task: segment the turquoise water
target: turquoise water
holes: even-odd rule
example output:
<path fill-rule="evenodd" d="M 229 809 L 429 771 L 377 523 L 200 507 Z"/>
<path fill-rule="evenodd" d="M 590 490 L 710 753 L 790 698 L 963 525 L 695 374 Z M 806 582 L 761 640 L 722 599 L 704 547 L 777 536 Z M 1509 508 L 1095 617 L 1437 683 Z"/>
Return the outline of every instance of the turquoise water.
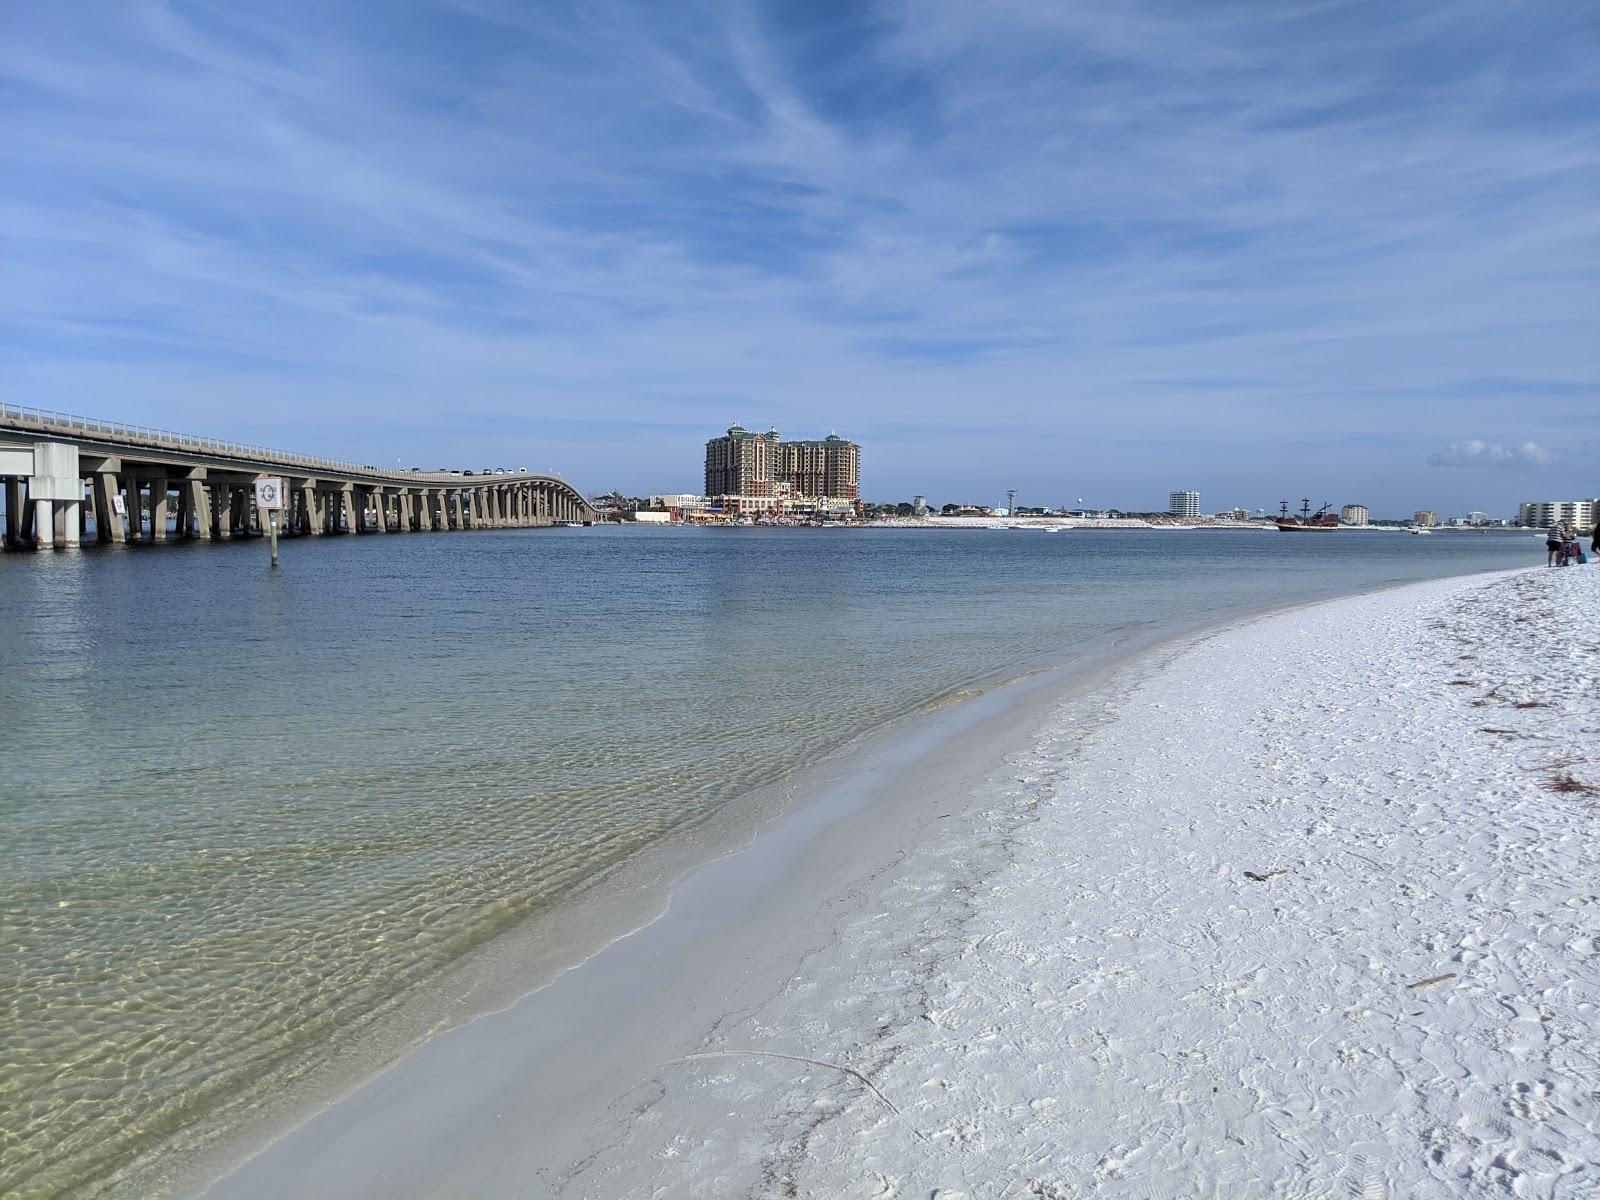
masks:
<path fill-rule="evenodd" d="M 0 556 L 0 940 L 0 1195 L 39 1198 L 137 1189 L 137 1169 L 239 1122 L 262 1094 L 280 1093 L 401 1000 L 438 985 L 462 958 L 668 834 L 693 827 L 762 784 L 898 716 L 1078 654 L 1109 635 L 1151 632 L 1244 609 L 1419 578 L 1542 561 L 1531 536 L 1096 531 L 694 530 L 623 527 L 292 541 L 274 574 L 259 542 Z"/>

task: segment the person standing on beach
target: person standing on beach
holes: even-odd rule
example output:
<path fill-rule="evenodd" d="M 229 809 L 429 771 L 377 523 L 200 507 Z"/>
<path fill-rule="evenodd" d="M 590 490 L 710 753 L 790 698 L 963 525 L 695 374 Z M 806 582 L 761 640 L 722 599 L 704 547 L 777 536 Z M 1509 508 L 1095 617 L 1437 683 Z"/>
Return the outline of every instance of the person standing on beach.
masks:
<path fill-rule="evenodd" d="M 1600 558 L 1600 519 L 1597 519 L 1594 529 L 1591 532 L 1591 542 L 1590 553 Z"/>
<path fill-rule="evenodd" d="M 1565 531 L 1559 522 L 1553 524 L 1547 531 L 1547 566 L 1551 567 L 1564 564 L 1565 558 Z"/>

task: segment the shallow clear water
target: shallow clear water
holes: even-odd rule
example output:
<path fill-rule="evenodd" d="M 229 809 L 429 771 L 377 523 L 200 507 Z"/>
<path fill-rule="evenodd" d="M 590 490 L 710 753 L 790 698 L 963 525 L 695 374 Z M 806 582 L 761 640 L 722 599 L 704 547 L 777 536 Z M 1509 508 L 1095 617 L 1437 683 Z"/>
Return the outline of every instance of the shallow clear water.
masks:
<path fill-rule="evenodd" d="M 429 985 L 471 950 L 553 905 L 600 871 L 865 730 L 949 696 L 1072 657 L 1111 634 L 1149 632 L 1233 611 L 1417 578 L 1542 561 L 1532 536 L 1095 531 L 719 530 L 608 528 L 290 541 L 274 574 L 259 542 L 0 556 L 0 919 L 0 1195 L 93 1195 L 132 1163 L 246 1103 L 357 1035 L 373 1013 Z"/>

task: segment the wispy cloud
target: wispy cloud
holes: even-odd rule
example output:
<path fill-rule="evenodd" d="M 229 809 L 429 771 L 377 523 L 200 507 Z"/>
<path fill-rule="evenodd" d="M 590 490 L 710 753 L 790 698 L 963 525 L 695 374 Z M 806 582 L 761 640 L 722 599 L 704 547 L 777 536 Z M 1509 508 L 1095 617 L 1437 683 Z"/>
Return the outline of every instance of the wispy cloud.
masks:
<path fill-rule="evenodd" d="M 1582 11 L 1556 6 L 1055 4 L 1052 0 L 890 0 L 843 6 L 475 0 L 339 9 L 142 0 L 122 6 L 13 5 L 0 55 L 0 387 L 6 398 L 370 457 L 449 449 L 475 461 L 510 440 L 534 456 L 559 418 L 563 470 L 673 489 L 693 482 L 697 444 L 606 422 L 668 420 L 713 429 L 736 414 L 798 432 L 834 426 L 868 439 L 868 491 L 984 494 L 1005 486 L 1111 491 L 1129 507 L 1170 490 L 1170 470 L 1238 500 L 1299 481 L 1361 489 L 1372 503 L 1484 506 L 1513 499 L 1437 476 L 1444 495 L 1413 496 L 1393 481 L 1428 451 L 1442 415 L 1459 428 L 1492 428 L 1538 386 L 1523 429 L 1542 446 L 1600 440 L 1600 362 L 1591 323 L 1600 298 L 1600 86 L 1591 67 L 1600 39 Z M 1193 448 L 1112 464 L 1095 447 L 1144 429 Z M 994 454 L 947 456 L 942 431 L 965 427 L 982 411 Z M 1388 439 L 1352 462 L 1336 439 L 1376 431 Z M 1306 446 L 1289 414 L 1313 412 L 1329 443 Z M 594 416 L 588 443 L 568 422 Z M 872 431 L 895 432 L 874 455 Z"/>
<path fill-rule="evenodd" d="M 1451 443 L 1442 450 L 1431 454 L 1428 459 L 1430 465 L 1448 467 L 1465 467 L 1484 466 L 1530 468 L 1548 466 L 1556 460 L 1553 454 L 1530 441 L 1509 446 L 1475 439 L 1469 439 Z"/>

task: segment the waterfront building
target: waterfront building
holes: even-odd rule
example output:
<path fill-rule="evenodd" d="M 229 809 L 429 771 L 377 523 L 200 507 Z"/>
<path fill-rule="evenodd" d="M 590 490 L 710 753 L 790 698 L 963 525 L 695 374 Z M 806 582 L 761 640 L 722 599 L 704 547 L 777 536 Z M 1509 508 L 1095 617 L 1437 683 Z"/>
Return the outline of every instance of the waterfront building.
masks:
<path fill-rule="evenodd" d="M 775 427 L 763 434 L 753 433 L 736 424 L 723 435 L 706 442 L 705 491 L 708 497 L 729 502 L 740 513 L 778 511 L 832 511 L 833 505 L 821 502 L 843 502 L 846 508 L 854 507 L 860 498 L 860 446 L 833 433 L 820 440 L 784 441 Z"/>
<path fill-rule="evenodd" d="M 1185 519 L 1197 519 L 1200 514 L 1200 499 L 1198 491 L 1192 490 L 1181 490 L 1171 492 L 1169 496 L 1169 515 Z"/>
<path fill-rule="evenodd" d="M 1519 504 L 1517 522 L 1520 526 L 1535 528 L 1545 528 L 1563 521 L 1581 529 L 1590 529 L 1600 517 L 1600 498 L 1584 500 L 1547 501 L 1526 501 Z"/>
<path fill-rule="evenodd" d="M 707 496 L 692 494 L 662 494 L 650 496 L 650 508 L 683 511 L 697 511 L 710 507 L 711 501 Z"/>
<path fill-rule="evenodd" d="M 1367 506 L 1359 504 L 1347 504 L 1342 507 L 1340 513 L 1341 524 L 1353 526 L 1367 526 L 1370 522 L 1370 514 Z"/>
<path fill-rule="evenodd" d="M 1436 527 L 1439 523 L 1437 513 L 1432 510 L 1416 510 L 1413 515 L 1412 524 L 1417 527 L 1424 528 Z"/>
<path fill-rule="evenodd" d="M 770 497 L 773 479 L 773 444 L 776 439 L 776 429 L 771 436 L 751 433 L 736 423 L 723 436 L 707 441 L 705 451 L 705 492 L 706 496 L 739 495 Z"/>

